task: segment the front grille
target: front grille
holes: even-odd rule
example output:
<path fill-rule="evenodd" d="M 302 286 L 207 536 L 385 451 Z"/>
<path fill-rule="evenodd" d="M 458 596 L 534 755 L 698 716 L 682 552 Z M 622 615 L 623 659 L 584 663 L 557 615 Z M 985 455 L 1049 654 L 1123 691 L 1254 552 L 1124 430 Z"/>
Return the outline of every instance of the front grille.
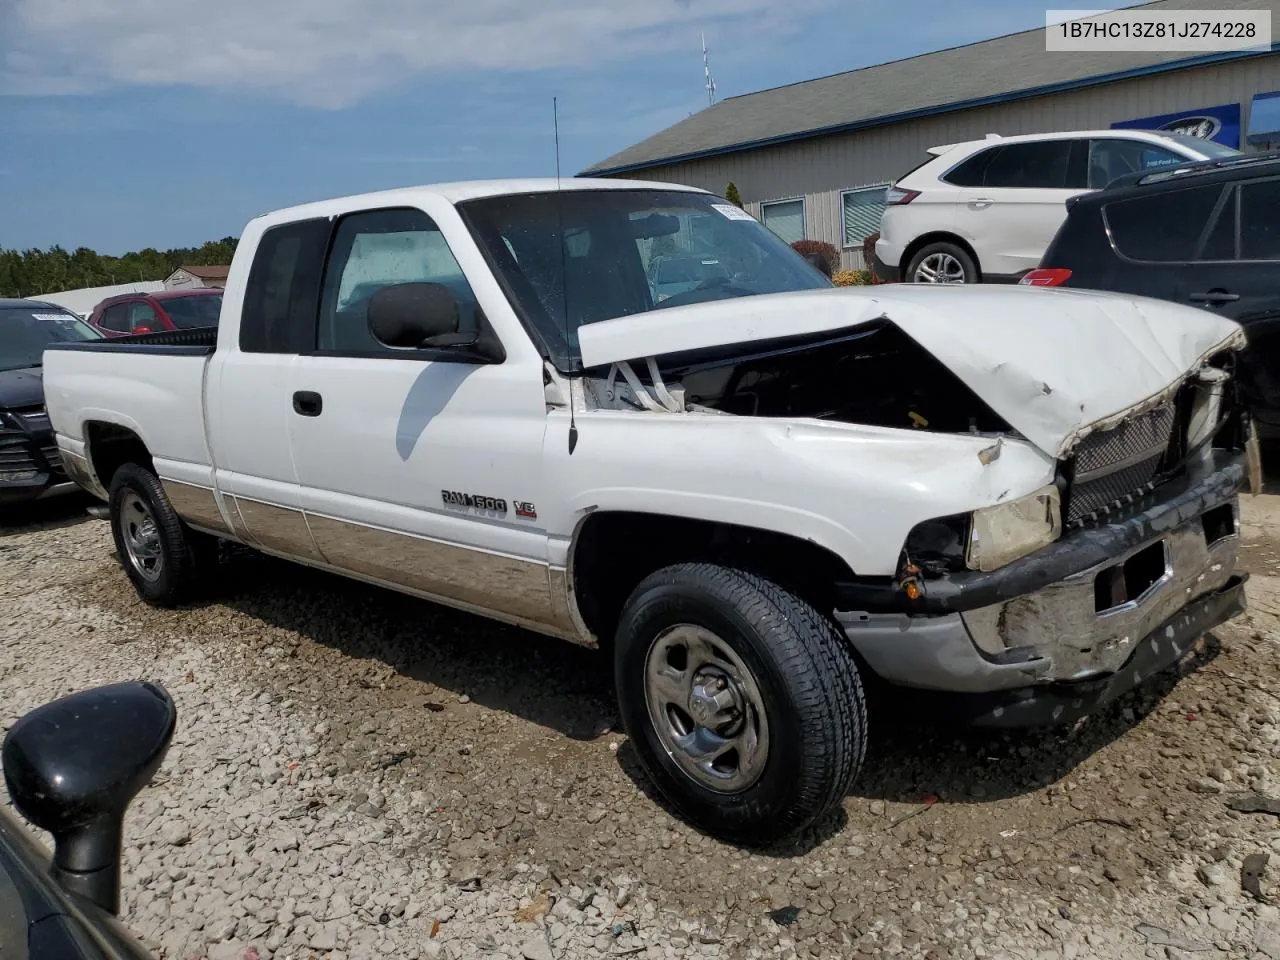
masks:
<path fill-rule="evenodd" d="M 1176 420 L 1176 407 L 1172 401 L 1148 412 L 1132 418 L 1110 430 L 1094 432 L 1081 442 L 1070 464 L 1070 480 L 1063 522 L 1070 527 L 1103 515 L 1150 492 L 1158 484 L 1166 455 L 1170 447 Z"/>
<path fill-rule="evenodd" d="M 41 452 L 51 472 L 60 475 L 64 472 L 59 450 L 57 444 L 55 443 L 46 445 L 41 448 Z"/>
<path fill-rule="evenodd" d="M 31 449 L 25 441 L 17 443 L 7 443 L 0 446 L 0 473 L 13 473 L 38 470 Z"/>

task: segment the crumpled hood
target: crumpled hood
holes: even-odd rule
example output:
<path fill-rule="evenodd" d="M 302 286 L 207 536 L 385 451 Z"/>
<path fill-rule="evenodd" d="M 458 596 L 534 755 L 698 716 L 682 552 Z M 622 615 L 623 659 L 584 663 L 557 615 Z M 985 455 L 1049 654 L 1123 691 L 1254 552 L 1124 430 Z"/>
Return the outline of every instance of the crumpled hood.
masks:
<path fill-rule="evenodd" d="M 1240 326 L 1208 311 L 1152 299 L 1087 291 L 987 285 L 959 286 L 893 284 L 875 289 L 830 289 L 746 297 L 664 309 L 587 325 L 578 330 L 582 361 L 587 368 L 687 351 L 845 329 L 882 318 L 890 320 L 941 362 L 1023 436 L 1045 452 L 1060 459 L 1095 426 L 1157 398 L 1175 388 L 1211 354 L 1246 343 Z"/>

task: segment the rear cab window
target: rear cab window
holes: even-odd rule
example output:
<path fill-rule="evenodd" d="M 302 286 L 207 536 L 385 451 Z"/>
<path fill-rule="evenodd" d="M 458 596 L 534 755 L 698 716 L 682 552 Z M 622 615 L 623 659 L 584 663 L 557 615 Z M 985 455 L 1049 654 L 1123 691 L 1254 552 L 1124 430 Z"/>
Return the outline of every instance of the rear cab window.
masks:
<path fill-rule="evenodd" d="M 316 218 L 268 228 L 263 234 L 254 255 L 242 308 L 239 335 L 240 351 L 250 353 L 301 353 L 313 348 L 322 268 L 331 225 L 327 218 Z"/>

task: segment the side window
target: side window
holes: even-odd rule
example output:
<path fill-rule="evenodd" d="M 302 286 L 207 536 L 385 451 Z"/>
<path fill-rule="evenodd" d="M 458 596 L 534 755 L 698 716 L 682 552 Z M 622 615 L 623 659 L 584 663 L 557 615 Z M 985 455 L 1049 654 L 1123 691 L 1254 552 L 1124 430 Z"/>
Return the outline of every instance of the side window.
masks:
<path fill-rule="evenodd" d="M 986 169 L 1002 148 L 995 147 L 983 150 L 963 161 L 940 179 L 955 186 L 968 187 L 978 187 L 984 185 Z"/>
<path fill-rule="evenodd" d="M 1238 191 L 1232 186 L 1227 189 L 1225 202 L 1220 205 L 1218 214 L 1205 239 L 1204 247 L 1199 253 L 1196 259 L 1202 261 L 1229 261 L 1237 258 L 1238 216 Z"/>
<path fill-rule="evenodd" d="M 1215 211 L 1223 187 L 1214 185 L 1151 194 L 1108 203 L 1104 209 L 1104 215 L 1113 246 L 1120 255 L 1131 260 L 1153 262 L 1187 262 L 1194 258 L 1199 241 Z"/>
<path fill-rule="evenodd" d="M 126 303 L 109 306 L 104 312 L 100 323 L 103 328 L 115 332 L 128 333 L 130 329 L 129 320 L 129 311 L 130 305 Z"/>
<path fill-rule="evenodd" d="M 131 332 L 140 328 L 144 328 L 149 332 L 158 332 L 158 320 L 154 309 L 148 304 L 144 302 L 134 302 L 129 305 L 128 328 Z"/>
<path fill-rule="evenodd" d="M 1071 140 L 1045 140 L 1047 141 L 1006 144 L 987 167 L 983 186 L 1001 188 L 1047 189 L 1064 189 L 1067 183 L 1072 144 Z"/>
<path fill-rule="evenodd" d="M 251 268 L 242 309 L 239 342 L 241 351 L 259 353 L 298 353 L 313 348 L 322 263 L 330 228 L 328 220 L 323 218 L 292 223 L 268 229 L 260 239 Z"/>
<path fill-rule="evenodd" d="M 1240 188 L 1240 254 L 1242 260 L 1280 260 L 1280 178 L 1244 183 Z"/>
<path fill-rule="evenodd" d="M 430 282 L 448 287 L 458 305 L 460 333 L 476 333 L 476 297 L 437 225 L 423 211 L 406 209 L 390 209 L 350 214 L 339 222 L 325 270 L 316 347 L 319 351 L 345 353 L 388 353 L 392 351 L 376 341 L 367 327 L 367 309 L 370 298 L 381 288 L 410 282 Z"/>
<path fill-rule="evenodd" d="M 1100 189 L 1112 181 L 1126 175 L 1159 167 L 1186 162 L 1185 158 L 1164 148 L 1140 141 L 1117 138 L 1101 138 L 1090 141 L 1088 180 L 1088 188 Z"/>

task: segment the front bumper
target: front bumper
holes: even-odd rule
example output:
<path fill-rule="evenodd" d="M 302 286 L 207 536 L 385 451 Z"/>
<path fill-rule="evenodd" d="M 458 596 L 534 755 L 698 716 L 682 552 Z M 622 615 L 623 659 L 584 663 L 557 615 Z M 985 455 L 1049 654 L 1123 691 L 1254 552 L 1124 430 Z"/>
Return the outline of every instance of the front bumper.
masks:
<path fill-rule="evenodd" d="M 22 503 L 73 492 L 77 489 L 65 473 L 53 433 L 30 433 L 4 429 L 0 434 L 0 507 Z"/>
<path fill-rule="evenodd" d="M 974 721 L 1015 725 L 1067 721 L 1095 709 L 1183 655 L 1197 636 L 1244 610 L 1243 578 L 1236 573 L 1239 516 L 1237 494 L 1245 475 L 1237 458 L 1220 455 L 1148 508 L 1116 522 L 1077 532 L 1057 544 L 991 574 L 963 575 L 964 590 L 930 581 L 934 601 L 930 613 L 836 611 L 848 638 L 875 673 L 894 684 L 928 690 L 979 696 L 968 712 Z"/>
<path fill-rule="evenodd" d="M 874 273 L 879 282 L 884 283 L 896 283 L 901 282 L 901 268 L 896 264 L 890 264 L 885 262 L 877 251 L 874 257 Z"/>

